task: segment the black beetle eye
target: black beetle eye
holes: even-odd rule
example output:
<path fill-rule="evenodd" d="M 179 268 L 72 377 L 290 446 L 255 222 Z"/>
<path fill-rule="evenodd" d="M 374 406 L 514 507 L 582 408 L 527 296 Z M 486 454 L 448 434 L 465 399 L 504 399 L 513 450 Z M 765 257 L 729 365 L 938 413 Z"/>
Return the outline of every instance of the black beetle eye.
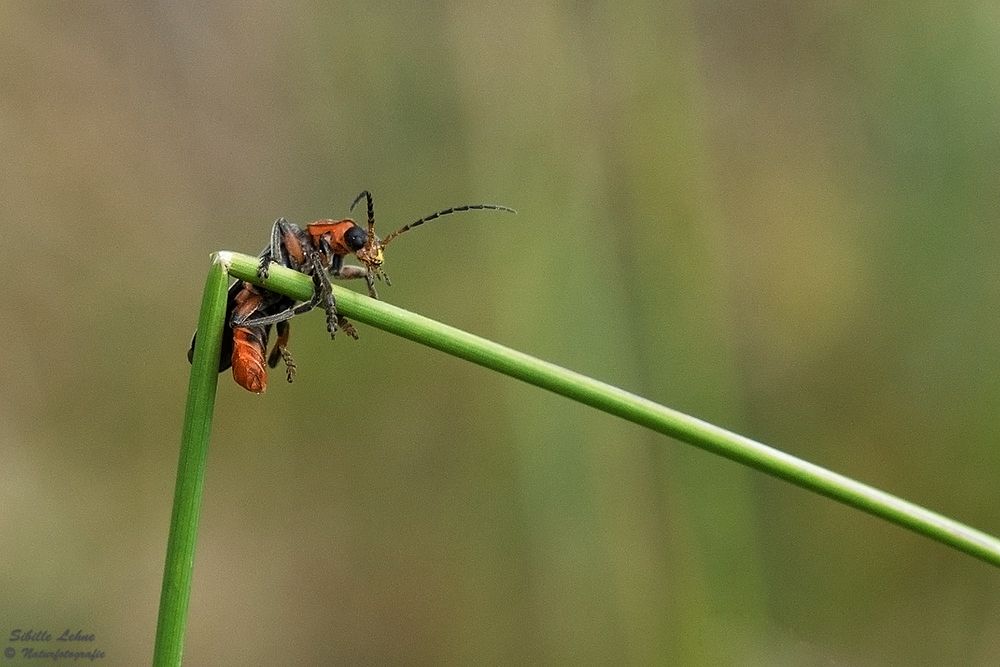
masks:
<path fill-rule="evenodd" d="M 364 247 L 367 241 L 367 233 L 362 227 L 354 226 L 345 233 L 344 238 L 346 244 L 352 251 L 356 251 Z"/>

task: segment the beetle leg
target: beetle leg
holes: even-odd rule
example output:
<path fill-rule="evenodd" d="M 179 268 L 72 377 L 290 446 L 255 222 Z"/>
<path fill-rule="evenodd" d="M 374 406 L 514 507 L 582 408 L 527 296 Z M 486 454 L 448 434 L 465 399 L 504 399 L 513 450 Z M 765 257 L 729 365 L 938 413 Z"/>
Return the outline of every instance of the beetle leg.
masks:
<path fill-rule="evenodd" d="M 275 368 L 278 362 L 279 358 L 284 361 L 286 372 L 286 378 L 289 383 L 293 381 L 297 368 L 293 358 L 290 352 L 287 348 L 289 338 L 290 326 L 287 320 L 277 323 L 276 328 L 278 336 L 276 343 L 268 358 L 268 364 L 270 368 Z"/>
<path fill-rule="evenodd" d="M 292 225 L 285 218 L 279 217 L 272 225 L 270 245 L 262 251 L 257 271 L 258 277 L 263 280 L 269 276 L 269 263 L 274 262 L 290 268 L 298 268 L 293 264 L 301 264 L 303 259 L 301 244 Z"/>
<path fill-rule="evenodd" d="M 279 348 L 287 347 L 290 333 L 290 325 L 287 320 L 276 324 L 277 339 L 274 347 L 268 357 L 268 365 L 272 368 L 276 367 L 278 359 L 281 356 Z"/>
<path fill-rule="evenodd" d="M 286 379 L 288 383 L 293 382 L 297 369 L 297 367 L 291 354 L 286 347 L 279 348 L 281 357 L 285 364 L 286 370 Z"/>
<path fill-rule="evenodd" d="M 330 274 L 335 278 L 345 280 L 364 278 L 368 287 L 369 295 L 373 298 L 378 299 L 378 295 L 374 283 L 374 279 L 370 272 L 364 267 L 352 265 L 343 265 L 343 256 L 337 255 L 331 264 Z"/>
<path fill-rule="evenodd" d="M 275 345 L 268 358 L 268 364 L 270 368 L 276 368 L 279 358 L 284 361 L 286 372 L 286 380 L 292 383 L 297 367 L 291 354 L 287 347 L 289 338 L 290 326 L 289 321 L 283 321 L 276 324 L 276 329 L 278 336 Z"/>
<path fill-rule="evenodd" d="M 312 264 L 312 276 L 315 284 L 314 297 L 326 312 L 327 329 L 333 339 L 337 331 L 339 318 L 337 313 L 335 300 L 329 278 L 322 264 L 322 256 L 320 252 L 310 253 L 309 259 Z"/>
<path fill-rule="evenodd" d="M 276 314 L 270 315 L 251 316 L 240 318 L 234 315 L 232 322 L 232 326 L 241 326 L 245 327 L 254 326 L 260 326 L 280 323 L 307 312 L 315 307 L 320 302 L 316 295 L 311 300 L 289 308 Z"/>
<path fill-rule="evenodd" d="M 344 332 L 346 334 L 355 340 L 359 339 L 358 333 L 352 323 L 343 316 L 338 315 L 338 322 L 339 326 Z"/>

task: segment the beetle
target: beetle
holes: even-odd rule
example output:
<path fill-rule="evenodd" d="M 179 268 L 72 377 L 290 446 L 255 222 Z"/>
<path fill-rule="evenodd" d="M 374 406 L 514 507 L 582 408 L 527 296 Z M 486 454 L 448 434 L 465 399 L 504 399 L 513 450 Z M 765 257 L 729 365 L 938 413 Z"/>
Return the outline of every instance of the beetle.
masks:
<path fill-rule="evenodd" d="M 351 219 L 323 219 L 307 224 L 304 230 L 282 217 L 272 224 L 270 242 L 259 255 L 258 278 L 266 279 L 272 262 L 304 273 L 314 280 L 314 294 L 308 302 L 296 303 L 292 298 L 272 292 L 247 281 L 237 281 L 229 288 L 219 373 L 231 367 L 235 381 L 249 391 L 260 394 L 266 390 L 268 380 L 265 359 L 271 327 L 275 326 L 278 334 L 275 346 L 267 357 L 267 366 L 275 368 L 280 358 L 285 364 L 287 381 L 292 382 L 297 368 L 287 348 L 291 318 L 321 306 L 326 314 L 327 331 L 334 337 L 339 328 L 356 340 L 358 335 L 352 324 L 337 312 L 330 279 L 365 279 L 370 297 L 378 299 L 375 280 L 391 283 L 383 268 L 384 248 L 393 240 L 411 229 L 443 216 L 466 211 L 491 210 L 516 213 L 515 209 L 495 204 L 467 204 L 438 211 L 405 225 L 382 239 L 375 234 L 375 221 L 372 195 L 367 190 L 361 192 L 351 204 L 350 211 L 364 198 L 367 205 L 367 229 Z M 345 265 L 345 258 L 353 254 L 362 265 Z M 188 362 L 193 360 L 196 332 L 188 352 Z"/>

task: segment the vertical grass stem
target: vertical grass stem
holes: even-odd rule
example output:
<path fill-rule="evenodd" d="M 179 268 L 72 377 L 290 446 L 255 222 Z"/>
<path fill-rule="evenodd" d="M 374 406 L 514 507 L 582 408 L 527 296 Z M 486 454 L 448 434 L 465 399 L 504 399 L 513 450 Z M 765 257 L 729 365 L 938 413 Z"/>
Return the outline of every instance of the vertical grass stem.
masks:
<path fill-rule="evenodd" d="M 176 666 L 181 664 L 193 572 L 193 566 L 202 499 L 205 470 L 219 373 L 218 368 L 223 326 L 225 316 L 230 254 L 221 252 L 212 255 L 212 262 L 205 285 L 197 329 L 198 333 L 190 376 L 164 573 L 162 586 L 153 662 L 157 667 Z"/>

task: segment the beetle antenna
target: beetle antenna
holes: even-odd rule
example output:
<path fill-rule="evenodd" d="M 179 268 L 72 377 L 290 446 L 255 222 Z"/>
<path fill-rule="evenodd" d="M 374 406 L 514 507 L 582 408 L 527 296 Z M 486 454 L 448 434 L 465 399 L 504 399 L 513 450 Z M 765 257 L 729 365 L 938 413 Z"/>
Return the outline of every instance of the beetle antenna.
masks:
<path fill-rule="evenodd" d="M 509 207 L 495 204 L 469 204 L 449 208 L 430 214 L 404 226 L 385 237 L 380 243 L 384 248 L 391 240 L 415 227 L 419 226 L 434 219 L 456 213 L 468 211 L 485 210 L 493 210 L 517 214 L 517 211 Z"/>
<path fill-rule="evenodd" d="M 374 238 L 374 228 L 375 224 L 372 195 L 369 191 L 364 190 L 357 196 L 350 206 L 349 210 L 352 211 L 361 199 L 365 198 L 367 202 L 368 232 L 369 238 Z"/>

